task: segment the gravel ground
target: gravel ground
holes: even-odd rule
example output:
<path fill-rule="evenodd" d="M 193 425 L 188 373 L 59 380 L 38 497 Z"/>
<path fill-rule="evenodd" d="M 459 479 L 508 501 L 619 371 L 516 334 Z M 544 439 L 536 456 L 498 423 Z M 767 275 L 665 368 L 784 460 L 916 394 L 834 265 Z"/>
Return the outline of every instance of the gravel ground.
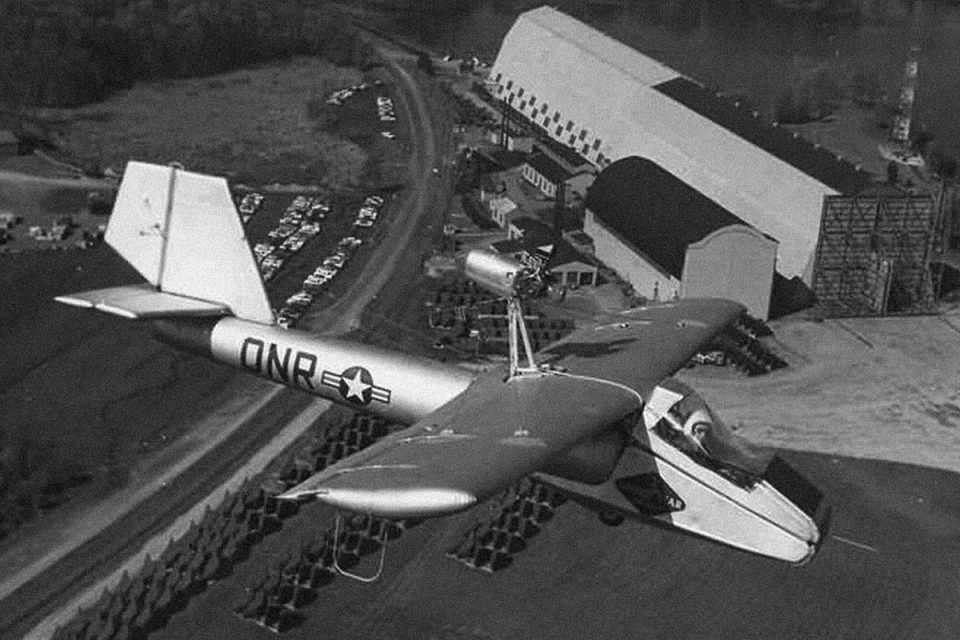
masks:
<path fill-rule="evenodd" d="M 741 434 L 760 444 L 806 451 L 910 463 L 960 472 L 960 314 L 953 312 L 940 316 L 829 320 L 817 322 L 794 318 L 774 322 L 775 348 L 786 355 L 791 366 L 767 376 L 746 378 L 725 370 L 699 368 L 682 373 L 730 425 L 738 427 Z"/>

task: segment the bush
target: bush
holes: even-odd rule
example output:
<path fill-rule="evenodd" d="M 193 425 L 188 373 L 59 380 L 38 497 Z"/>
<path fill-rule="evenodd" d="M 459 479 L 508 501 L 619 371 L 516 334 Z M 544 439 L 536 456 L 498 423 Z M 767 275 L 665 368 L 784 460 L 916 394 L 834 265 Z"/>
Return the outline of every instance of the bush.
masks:
<path fill-rule="evenodd" d="M 308 119 L 315 121 L 320 119 L 325 115 L 326 105 L 322 97 L 315 95 L 307 100 L 306 107 L 307 115 Z"/>
<path fill-rule="evenodd" d="M 825 69 L 819 69 L 804 77 L 798 78 L 781 92 L 775 103 L 775 120 L 787 124 L 800 124 L 821 119 L 833 113 L 842 98 L 842 91 L 836 79 Z"/>
<path fill-rule="evenodd" d="M 939 148 L 934 147 L 930 153 L 928 158 L 931 169 L 943 179 L 948 180 L 955 179 L 958 175 L 958 160 L 956 156 L 950 154 Z"/>
<path fill-rule="evenodd" d="M 0 100 L 12 105 L 71 106 L 102 100 L 115 90 L 131 87 L 137 80 L 208 75 L 259 62 L 265 62 L 299 54 L 320 55 L 341 65 L 371 64 L 375 50 L 359 36 L 345 17 L 322 6 L 315 8 L 293 0 L 252 3 L 245 0 L 208 0 L 200 4 L 191 0 L 170 0 L 166 2 L 103 2 L 99 0 L 53 0 L 41 3 L 0 1 Z"/>
<path fill-rule="evenodd" d="M 883 99 L 884 93 L 877 71 L 857 71 L 852 77 L 850 83 L 851 98 L 856 105 L 863 107 L 873 107 Z"/>

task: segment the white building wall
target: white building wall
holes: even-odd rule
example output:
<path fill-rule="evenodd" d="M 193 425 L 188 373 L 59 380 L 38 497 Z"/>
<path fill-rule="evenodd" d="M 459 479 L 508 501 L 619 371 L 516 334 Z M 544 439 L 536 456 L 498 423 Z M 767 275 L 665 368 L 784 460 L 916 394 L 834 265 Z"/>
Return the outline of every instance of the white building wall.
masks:
<path fill-rule="evenodd" d="M 754 229 L 741 225 L 731 225 L 714 231 L 701 240 L 688 246 L 683 271 L 682 297 L 718 297 L 730 299 L 744 304 L 751 315 L 763 320 L 768 318 L 773 281 L 777 244 Z"/>
<path fill-rule="evenodd" d="M 522 14 L 505 37 L 490 78 L 500 77 L 498 98 L 515 94 L 511 105 L 539 125 L 545 120 L 541 105 L 548 104 L 546 132 L 566 145 L 574 134 L 575 148 L 600 167 L 625 156 L 638 155 L 653 161 L 745 221 L 780 241 L 778 268 L 787 278 L 798 274 L 810 283 L 824 195 L 837 194 L 835 190 L 658 92 L 652 86 L 681 75 L 675 71 L 550 7 L 541 7 Z M 585 127 L 588 133 L 582 143 L 578 132 Z M 519 87 L 525 89 L 523 98 L 515 97 Z M 527 101 L 532 94 L 537 98 L 532 108 Z M 574 124 L 570 132 L 566 127 L 571 119 Z M 559 123 L 552 119 L 559 110 Z"/>
<path fill-rule="evenodd" d="M 680 296 L 681 282 L 656 266 L 622 240 L 612 231 L 607 228 L 594 216 L 593 212 L 587 209 L 584 221 L 584 231 L 593 239 L 596 257 L 615 271 L 632 285 L 637 294 L 652 300 L 669 300 Z"/>

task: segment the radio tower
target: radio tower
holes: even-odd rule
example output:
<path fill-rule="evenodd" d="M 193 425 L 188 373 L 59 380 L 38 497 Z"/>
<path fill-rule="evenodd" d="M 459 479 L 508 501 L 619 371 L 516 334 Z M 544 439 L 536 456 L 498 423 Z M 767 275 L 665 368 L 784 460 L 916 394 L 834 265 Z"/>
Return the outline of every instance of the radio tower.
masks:
<path fill-rule="evenodd" d="M 880 155 L 886 160 L 909 166 L 920 167 L 924 165 L 923 157 L 914 149 L 910 139 L 911 122 L 914 108 L 918 70 L 918 57 L 920 49 L 922 0 L 915 0 L 912 10 L 912 41 L 904 71 L 904 77 L 900 92 L 897 110 L 894 114 L 888 140 L 879 146 Z"/>

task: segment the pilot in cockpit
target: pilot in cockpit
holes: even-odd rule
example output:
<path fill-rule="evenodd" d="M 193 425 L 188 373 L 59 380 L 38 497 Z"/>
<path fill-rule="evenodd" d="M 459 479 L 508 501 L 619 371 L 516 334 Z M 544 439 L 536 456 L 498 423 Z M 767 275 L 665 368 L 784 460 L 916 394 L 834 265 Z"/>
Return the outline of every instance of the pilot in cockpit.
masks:
<path fill-rule="evenodd" d="M 655 428 L 656 432 L 668 442 L 700 464 L 715 471 L 737 485 L 748 488 L 754 484 L 766 466 L 764 456 L 745 441 L 735 435 L 721 422 L 717 419 L 703 400 L 696 393 L 691 393 L 672 406 L 665 417 L 661 419 Z"/>

